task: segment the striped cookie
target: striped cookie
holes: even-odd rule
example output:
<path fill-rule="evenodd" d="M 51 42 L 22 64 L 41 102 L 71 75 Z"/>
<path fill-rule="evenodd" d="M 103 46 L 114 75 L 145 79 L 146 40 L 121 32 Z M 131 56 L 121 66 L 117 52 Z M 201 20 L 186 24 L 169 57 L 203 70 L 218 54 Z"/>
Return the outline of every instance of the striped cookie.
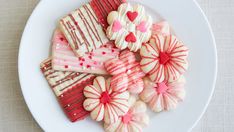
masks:
<path fill-rule="evenodd" d="M 68 72 L 56 71 L 52 69 L 51 60 L 52 59 L 47 59 L 41 63 L 40 68 L 45 77 L 56 96 L 63 110 L 69 119 L 73 122 L 84 119 L 84 118 L 90 113 L 83 109 L 83 102 L 85 98 L 83 94 L 83 88 L 88 85 L 92 84 L 93 80 L 95 76 L 91 74 L 83 74 L 75 72 Z"/>
<path fill-rule="evenodd" d="M 82 57 L 77 57 L 73 52 L 68 42 L 63 34 L 60 30 L 56 30 L 53 37 L 52 41 L 53 45 L 52 52 L 52 65 L 54 70 L 67 71 L 72 71 L 86 73 L 103 74 L 107 74 L 106 70 L 103 63 L 108 60 L 113 58 L 117 58 L 119 54 L 120 50 L 114 47 L 114 45 L 111 41 L 103 45 L 99 48 L 93 51 L 94 52 L 87 53 Z"/>
<path fill-rule="evenodd" d="M 66 37 L 71 47 L 74 51 L 77 56 L 83 56 L 85 52 L 90 52 L 98 48 L 103 44 L 109 41 L 106 36 L 101 24 L 98 21 L 98 19 L 95 14 L 90 4 L 86 4 L 81 7 L 75 11 L 71 13 L 62 19 L 60 21 L 60 28 Z"/>

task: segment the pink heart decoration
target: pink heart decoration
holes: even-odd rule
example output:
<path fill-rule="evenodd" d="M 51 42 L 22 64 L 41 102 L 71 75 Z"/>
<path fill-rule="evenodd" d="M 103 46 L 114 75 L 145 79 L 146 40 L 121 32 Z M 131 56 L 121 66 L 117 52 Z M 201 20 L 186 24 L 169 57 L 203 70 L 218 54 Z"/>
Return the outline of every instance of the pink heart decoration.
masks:
<path fill-rule="evenodd" d="M 121 23 L 117 20 L 115 20 L 112 27 L 112 31 L 114 32 L 118 32 L 122 27 Z"/>
<path fill-rule="evenodd" d="M 146 32 L 147 30 L 146 26 L 146 22 L 144 21 L 143 21 L 138 25 L 137 26 L 137 30 L 141 31 L 142 32 Z"/>

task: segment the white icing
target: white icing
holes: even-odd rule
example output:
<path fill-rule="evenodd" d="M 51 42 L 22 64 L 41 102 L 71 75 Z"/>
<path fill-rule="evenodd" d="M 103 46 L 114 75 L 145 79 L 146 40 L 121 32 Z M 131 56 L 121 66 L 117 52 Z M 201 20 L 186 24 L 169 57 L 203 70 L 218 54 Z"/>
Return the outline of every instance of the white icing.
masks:
<path fill-rule="evenodd" d="M 150 29 L 152 25 L 152 17 L 146 14 L 145 11 L 144 7 L 140 5 L 135 5 L 133 6 L 128 3 L 124 3 L 119 6 L 118 11 L 111 12 L 108 16 L 107 21 L 108 19 L 109 26 L 107 29 L 106 33 L 108 38 L 111 40 L 115 40 L 116 46 L 117 47 L 120 49 L 125 49 L 128 47 L 130 50 L 135 52 L 141 48 L 142 44 L 143 43 L 147 42 L 150 38 L 151 34 L 151 30 Z M 114 21 L 119 21 L 123 27 L 117 32 L 112 31 Z M 129 42 L 125 41 L 126 36 L 130 33 L 131 31 L 135 36 L 137 41 L 135 42 Z M 133 12 L 137 12 L 138 14 L 134 21 L 130 21 L 127 15 L 127 13 L 128 11 Z M 137 26 L 144 21 L 145 21 L 146 32 L 142 32 L 138 30 L 137 31 Z"/>

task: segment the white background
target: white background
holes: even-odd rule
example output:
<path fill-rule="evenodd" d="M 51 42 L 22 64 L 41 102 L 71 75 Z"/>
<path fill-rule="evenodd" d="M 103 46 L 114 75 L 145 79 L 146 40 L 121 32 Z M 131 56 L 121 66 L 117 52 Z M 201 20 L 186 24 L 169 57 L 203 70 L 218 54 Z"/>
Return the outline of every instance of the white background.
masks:
<path fill-rule="evenodd" d="M 42 131 L 36 124 L 28 110 L 26 105 L 24 102 L 20 89 L 17 72 L 17 62 L 18 48 L 22 32 L 28 17 L 39 0 L 0 0 L 0 77 L 0 132 L 11 132 Z M 193 130 L 193 132 L 234 132 L 234 90 L 232 85 L 234 85 L 234 42 L 234 0 L 197 0 L 206 14 L 211 24 L 216 38 L 217 44 L 219 64 L 219 69 L 216 88 L 213 98 L 205 114 L 199 123 Z"/>

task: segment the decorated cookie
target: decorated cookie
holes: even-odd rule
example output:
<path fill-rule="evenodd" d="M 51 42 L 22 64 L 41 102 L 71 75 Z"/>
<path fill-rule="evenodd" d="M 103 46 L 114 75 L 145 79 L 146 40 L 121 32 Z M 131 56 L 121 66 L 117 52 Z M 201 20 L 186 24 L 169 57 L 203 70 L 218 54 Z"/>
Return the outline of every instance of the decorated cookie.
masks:
<path fill-rule="evenodd" d="M 89 5 L 91 4 L 86 4 L 81 7 L 75 11 L 71 13 L 62 19 L 60 21 L 60 28 L 64 34 L 68 41 L 75 54 L 79 57 L 84 55 L 87 52 L 92 52 L 93 50 L 98 48 L 109 41 L 106 37 L 106 36 L 103 30 L 101 23 L 99 23 L 98 19 L 95 14 L 93 8 Z"/>
<path fill-rule="evenodd" d="M 65 71 L 72 71 L 86 73 L 103 74 L 107 74 L 107 73 L 104 66 L 104 62 L 108 60 L 113 58 L 117 58 L 119 54 L 119 49 L 115 48 L 113 43 L 109 42 L 103 45 L 99 48 L 93 51 L 94 52 L 87 53 L 82 57 L 77 57 L 73 52 L 68 42 L 63 34 L 60 30 L 56 30 L 53 37 L 52 56 L 52 65 L 54 70 Z"/>
<path fill-rule="evenodd" d="M 174 36 L 173 35 L 165 36 L 158 34 L 159 35 L 154 35 L 150 40 L 150 42 L 143 45 L 140 51 L 140 56 L 141 54 L 142 59 L 140 64 L 143 71 L 149 76 L 152 81 L 157 82 L 161 82 L 165 80 L 170 81 L 176 80 L 187 70 L 188 64 L 187 60 L 188 52 L 188 48 L 184 46 L 182 42 L 180 41 Z"/>
<path fill-rule="evenodd" d="M 143 71 L 141 70 L 139 62 L 136 61 L 136 58 L 133 52 L 128 51 L 130 50 L 125 50 L 123 51 L 122 51 L 119 57 L 119 59 L 115 58 L 116 59 L 111 59 L 105 62 L 104 64 L 106 68 L 107 72 L 109 72 L 114 77 L 118 77 L 118 76 L 122 77 L 124 73 L 126 76 L 127 74 L 128 82 L 128 91 L 131 93 L 137 94 L 141 92 L 143 90 L 143 86 L 144 84 L 142 79 L 145 75 Z"/>
<path fill-rule="evenodd" d="M 183 100 L 185 96 L 185 88 L 184 90 L 185 79 L 182 75 L 178 80 L 171 82 L 165 82 L 157 83 L 153 82 L 147 78 L 144 79 L 145 87 L 141 94 L 140 93 L 140 98 L 149 105 L 150 109 L 151 109 L 155 112 L 167 111 L 173 109 L 175 109 L 178 103 L 182 101 L 184 101 Z"/>
<path fill-rule="evenodd" d="M 90 85 L 95 77 L 94 75 L 88 74 L 82 74 L 75 72 L 66 72 L 56 71 L 52 69 L 51 63 L 51 59 L 48 59 L 42 62 L 40 67 L 42 72 L 47 80 L 51 88 L 54 92 L 62 108 L 69 119 L 73 122 L 83 119 L 90 113 L 85 110 L 84 109 L 82 104 L 85 99 L 83 94 L 83 90 L 85 86 Z"/>
<path fill-rule="evenodd" d="M 94 79 L 93 85 L 86 86 L 84 89 L 84 94 L 87 99 L 85 100 L 83 104 L 84 108 L 88 111 L 91 111 L 91 117 L 93 120 L 100 121 L 104 120 L 105 124 L 110 124 L 116 122 L 118 119 L 118 117 L 123 115 L 127 113 L 129 109 L 128 98 L 129 98 L 129 94 L 126 90 L 123 92 L 118 91 L 121 87 L 119 88 L 111 86 L 111 79 L 105 80 L 105 78 L 100 76 Z M 128 87 L 124 88 L 127 89 L 127 88 Z"/>
<path fill-rule="evenodd" d="M 162 34 L 162 35 L 166 36 L 171 34 L 171 31 L 169 23 L 166 21 L 161 21 L 163 22 L 155 23 L 152 25 L 152 35 L 158 34 Z"/>
<path fill-rule="evenodd" d="M 125 0 L 92 0 L 90 3 L 91 6 L 99 21 L 104 28 L 105 30 L 108 26 L 107 19 L 107 17 L 110 12 L 118 9 L 119 5 L 125 2 Z"/>
<path fill-rule="evenodd" d="M 104 128 L 106 132 L 142 132 L 143 127 L 144 127 L 148 126 L 149 122 L 149 117 L 146 113 L 147 108 L 144 102 L 140 101 L 134 102 L 136 101 L 129 103 L 132 104 L 131 107 L 128 112 L 124 115 L 119 117 L 117 121 L 115 123 L 111 124 L 104 124 Z"/>
<path fill-rule="evenodd" d="M 118 11 L 113 11 L 109 14 L 107 19 L 109 26 L 106 31 L 107 37 L 111 40 L 115 40 L 116 47 L 117 47 L 122 50 L 127 48 L 127 46 L 130 50 L 135 52 L 141 48 L 142 44 L 143 43 L 147 42 L 150 38 L 151 34 L 152 18 L 145 11 L 144 7 L 140 5 L 136 5 L 132 6 L 132 5 L 128 3 L 124 3 L 119 6 Z"/>

